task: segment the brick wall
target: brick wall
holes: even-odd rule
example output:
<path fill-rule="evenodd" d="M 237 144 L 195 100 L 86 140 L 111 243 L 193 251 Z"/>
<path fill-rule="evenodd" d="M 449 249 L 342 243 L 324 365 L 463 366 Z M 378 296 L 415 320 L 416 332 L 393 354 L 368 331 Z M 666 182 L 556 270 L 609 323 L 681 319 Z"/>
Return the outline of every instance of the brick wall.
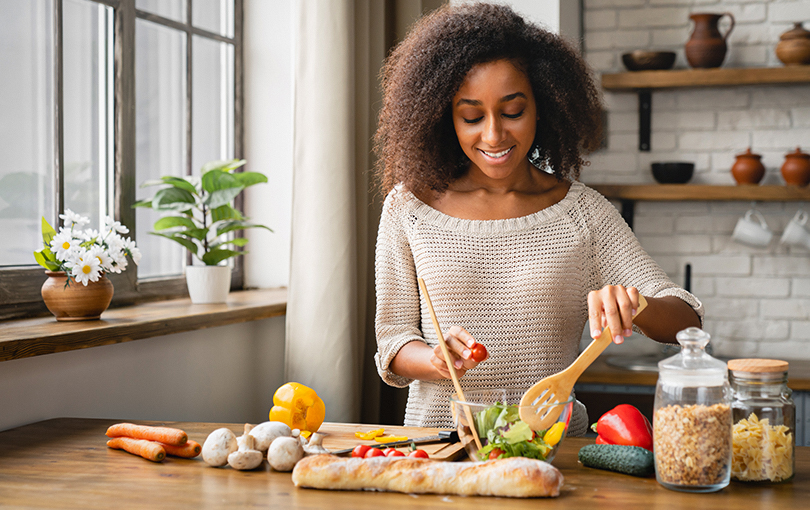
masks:
<path fill-rule="evenodd" d="M 778 244 L 781 232 L 798 209 L 810 210 L 808 203 L 640 202 L 636 204 L 635 230 L 643 246 L 675 281 L 682 284 L 685 264 L 692 265 L 692 291 L 706 304 L 705 329 L 712 335 L 716 355 L 810 358 L 810 251 Z M 730 171 L 735 157 L 749 146 L 762 156 L 767 172 L 762 184 L 783 184 L 779 170 L 786 154 L 799 146 L 810 151 L 810 84 L 806 85 L 707 88 L 654 91 L 652 97 L 652 152 L 638 152 L 638 97 L 633 93 L 605 93 L 608 116 L 607 148 L 592 155 L 581 179 L 586 183 L 653 183 L 650 162 L 680 160 L 696 162 L 694 183 L 734 184 Z M 810 29 L 810 0 L 722 0 L 584 0 L 584 50 L 586 58 L 598 73 L 624 72 L 620 54 L 642 48 L 677 51 L 676 68 L 688 68 L 682 49 L 692 30 L 690 12 L 732 12 L 736 21 L 724 67 L 781 66 L 773 51 L 781 33 L 791 28 L 794 21 L 806 21 Z M 735 243 L 730 237 L 736 222 L 752 205 L 762 212 L 775 235 L 769 247 L 754 249 Z"/>

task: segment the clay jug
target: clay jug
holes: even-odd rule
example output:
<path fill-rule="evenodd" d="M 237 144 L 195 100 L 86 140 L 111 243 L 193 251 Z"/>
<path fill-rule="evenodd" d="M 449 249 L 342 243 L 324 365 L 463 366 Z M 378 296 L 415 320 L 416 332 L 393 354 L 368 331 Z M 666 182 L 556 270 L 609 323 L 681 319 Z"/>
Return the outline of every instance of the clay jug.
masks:
<path fill-rule="evenodd" d="M 718 68 L 723 62 L 728 49 L 726 41 L 735 24 L 733 15 L 729 13 L 718 14 L 714 13 L 694 13 L 689 16 L 694 22 L 694 29 L 689 40 L 685 46 L 685 56 L 690 66 L 694 68 Z M 731 23 L 724 36 L 718 29 L 719 20 L 724 16 L 729 16 Z"/>
<path fill-rule="evenodd" d="M 794 152 L 786 154 L 784 163 L 781 168 L 781 172 L 784 179 L 788 185 L 805 186 L 810 182 L 810 155 L 801 151 L 798 146 Z"/>
<path fill-rule="evenodd" d="M 731 173 L 738 184 L 758 184 L 764 176 L 765 172 L 765 168 L 761 161 L 761 155 L 755 154 L 751 152 L 750 146 L 745 153 L 736 156 L 736 160 L 731 169 Z"/>

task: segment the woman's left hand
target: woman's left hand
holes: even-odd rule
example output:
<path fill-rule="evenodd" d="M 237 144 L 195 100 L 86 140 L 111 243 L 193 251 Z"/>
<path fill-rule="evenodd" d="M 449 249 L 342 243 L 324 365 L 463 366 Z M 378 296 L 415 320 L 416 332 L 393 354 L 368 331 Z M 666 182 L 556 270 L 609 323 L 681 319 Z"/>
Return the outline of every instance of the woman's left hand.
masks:
<path fill-rule="evenodd" d="M 608 285 L 597 291 L 591 291 L 588 295 L 589 318 L 592 338 L 598 338 L 602 333 L 601 329 L 608 327 L 613 335 L 613 342 L 620 345 L 625 338 L 632 335 L 633 317 L 639 305 L 639 291 L 634 287 L 626 287 L 619 285 Z"/>

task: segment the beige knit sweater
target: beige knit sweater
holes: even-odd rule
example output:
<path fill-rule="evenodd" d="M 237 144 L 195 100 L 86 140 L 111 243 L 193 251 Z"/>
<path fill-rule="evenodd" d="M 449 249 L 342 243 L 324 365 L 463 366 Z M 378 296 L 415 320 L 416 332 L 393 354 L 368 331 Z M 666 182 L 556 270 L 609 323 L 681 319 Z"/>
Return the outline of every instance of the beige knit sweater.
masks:
<path fill-rule="evenodd" d="M 462 326 L 487 347 L 490 357 L 460 378 L 463 390 L 508 388 L 516 404 L 526 389 L 544 377 L 565 369 L 577 358 L 582 331 L 588 318 L 587 293 L 612 283 L 637 287 L 642 295 L 656 297 L 677 296 L 692 306 L 703 320 L 703 305 L 692 295 L 673 283 L 656 263 L 645 252 L 614 206 L 597 192 L 575 181 L 566 196 L 557 204 L 525 217 L 489 221 L 458 219 L 439 212 L 399 187 L 391 191 L 385 200 L 379 228 L 376 251 L 376 334 L 378 349 L 375 359 L 380 377 L 391 386 L 410 387 L 404 425 L 431 427 L 453 427 L 448 397 L 454 392 L 451 380 L 416 381 L 393 374 L 388 367 L 400 348 L 410 341 L 421 341 L 434 348 L 438 342 L 425 301 L 418 291 L 417 275 L 425 280 L 439 322 L 444 332 L 452 325 Z M 589 421 L 584 406 L 577 402 L 568 434 L 580 435 L 585 432 Z"/>

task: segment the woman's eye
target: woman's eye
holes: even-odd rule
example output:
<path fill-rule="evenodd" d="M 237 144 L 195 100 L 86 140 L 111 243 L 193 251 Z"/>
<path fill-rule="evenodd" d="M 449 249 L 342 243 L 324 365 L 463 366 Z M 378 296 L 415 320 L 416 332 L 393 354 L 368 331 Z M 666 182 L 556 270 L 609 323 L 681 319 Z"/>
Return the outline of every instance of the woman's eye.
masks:
<path fill-rule="evenodd" d="M 471 119 L 463 118 L 464 122 L 468 124 L 474 124 L 478 122 L 484 118 L 482 117 L 476 117 L 478 118 Z"/>
<path fill-rule="evenodd" d="M 523 115 L 524 111 L 521 111 L 515 114 L 504 114 L 504 116 L 510 119 L 515 119 L 519 118 Z"/>

